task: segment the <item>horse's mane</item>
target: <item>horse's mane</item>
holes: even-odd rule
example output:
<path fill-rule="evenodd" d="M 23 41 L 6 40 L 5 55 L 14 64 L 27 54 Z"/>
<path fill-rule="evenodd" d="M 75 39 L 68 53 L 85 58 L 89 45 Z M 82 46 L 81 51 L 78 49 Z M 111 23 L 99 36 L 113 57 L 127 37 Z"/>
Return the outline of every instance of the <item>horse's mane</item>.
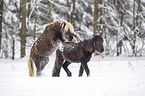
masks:
<path fill-rule="evenodd" d="M 54 24 L 58 24 L 58 23 L 62 24 L 64 21 L 66 24 L 66 25 L 64 29 L 65 30 L 67 31 L 70 30 L 70 32 L 74 32 L 74 28 L 73 28 L 72 24 L 64 20 L 57 19 L 52 22 L 48 24 L 46 24 L 43 26 L 44 30 L 47 26 Z"/>

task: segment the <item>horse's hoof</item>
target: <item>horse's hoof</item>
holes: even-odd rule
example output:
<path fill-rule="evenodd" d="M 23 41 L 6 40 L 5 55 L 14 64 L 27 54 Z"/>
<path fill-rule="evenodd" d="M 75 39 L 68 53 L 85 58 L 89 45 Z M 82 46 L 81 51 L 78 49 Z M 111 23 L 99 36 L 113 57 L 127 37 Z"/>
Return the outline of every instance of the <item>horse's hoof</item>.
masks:
<path fill-rule="evenodd" d="M 41 76 L 41 72 L 37 72 L 37 76 Z"/>

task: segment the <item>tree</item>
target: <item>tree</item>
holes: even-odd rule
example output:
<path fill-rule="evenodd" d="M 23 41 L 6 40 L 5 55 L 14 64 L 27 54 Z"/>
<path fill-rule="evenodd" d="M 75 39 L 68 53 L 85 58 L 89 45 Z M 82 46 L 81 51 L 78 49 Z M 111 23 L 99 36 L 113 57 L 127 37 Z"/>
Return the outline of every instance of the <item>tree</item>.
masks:
<path fill-rule="evenodd" d="M 35 11 L 35 18 L 34 25 L 34 29 L 33 33 L 34 31 L 33 36 L 34 41 L 36 37 L 36 29 L 37 25 L 36 27 L 37 23 L 37 15 L 38 7 L 37 0 L 35 2 L 35 9 L 34 7 Z"/>
<path fill-rule="evenodd" d="M 96 34 L 98 30 L 97 28 L 98 22 L 97 23 L 98 17 L 98 7 L 99 1 L 98 0 L 94 0 L 94 34 Z"/>
<path fill-rule="evenodd" d="M 133 7 L 133 33 L 134 31 L 133 37 L 133 41 L 132 46 L 133 54 L 135 57 L 137 53 L 136 52 L 136 41 L 138 33 L 139 30 L 137 29 L 140 29 L 135 27 L 139 27 L 140 22 L 139 19 L 140 8 L 140 4 L 141 0 L 134 0 Z M 137 11 L 136 13 L 136 2 L 138 4 Z"/>
<path fill-rule="evenodd" d="M 31 0 L 27 0 L 28 4 L 28 6 L 27 17 L 29 17 L 31 10 Z"/>
<path fill-rule="evenodd" d="M 104 47 L 105 45 L 105 51 L 106 55 L 120 55 L 122 50 L 124 54 L 134 56 L 140 56 L 145 54 L 145 38 L 144 40 L 145 34 L 145 18 L 144 14 L 145 6 L 144 1 L 138 0 L 27 0 L 26 4 L 22 4 L 22 0 L 7 0 L 3 4 L 4 8 L 3 9 L 3 13 L 0 13 L 0 19 L 3 15 L 2 23 L 0 22 L 0 29 L 3 30 L 2 36 L 1 45 L 2 57 L 7 57 L 7 58 L 11 57 L 12 51 L 12 37 L 15 36 L 15 54 L 24 53 L 26 52 L 19 52 L 19 49 L 25 50 L 25 46 L 26 47 L 30 47 L 34 41 L 34 39 L 41 35 L 44 30 L 42 26 L 51 22 L 51 20 L 60 19 L 64 19 L 72 23 L 75 28 L 75 32 L 77 36 L 78 36 L 83 40 L 84 38 L 88 38 L 94 34 L 99 34 L 103 36 L 105 42 Z M 26 36 L 29 41 L 26 46 Z M 0 7 L 2 3 L 4 0 L 0 0 Z M 23 13 L 28 13 L 26 18 Z M 25 5 L 27 10 L 25 12 L 24 10 Z M 22 46 L 18 46 L 20 41 Z M 27 22 L 23 19 L 27 18 Z M 27 23 L 27 29 L 26 27 L 25 22 Z M 26 34 L 27 31 L 27 36 Z"/>
<path fill-rule="evenodd" d="M 141 0 L 133 0 L 132 3 L 132 9 L 130 13 L 132 12 L 131 17 L 132 15 L 132 21 L 130 25 L 133 25 L 131 26 L 130 27 L 132 32 L 126 32 L 126 36 L 128 37 L 132 51 L 132 56 L 137 56 L 137 54 L 140 49 L 139 50 L 138 45 L 136 45 L 137 38 L 140 39 L 141 38 L 145 38 L 141 36 L 140 38 L 139 35 L 140 34 L 144 35 L 143 34 L 143 31 L 141 31 L 141 26 L 143 22 L 142 18 L 140 17 L 143 17 L 143 10 L 141 10 Z M 144 45 L 144 42 L 143 43 Z"/>
<path fill-rule="evenodd" d="M 72 23 L 71 24 L 72 24 L 75 30 L 75 17 L 76 15 L 75 15 L 75 10 L 76 10 L 76 0 L 71 0 L 71 1 L 67 0 L 66 5 L 69 8 L 67 9 L 67 21 Z M 72 2 L 71 1 L 72 1 Z"/>
<path fill-rule="evenodd" d="M 21 26 L 22 24 L 20 32 L 21 44 L 21 58 L 22 58 L 26 55 L 25 51 L 26 43 L 26 0 L 22 0 L 22 7 L 21 5 L 22 9 L 22 22 Z"/>
<path fill-rule="evenodd" d="M 1 47 L 2 37 L 2 26 L 3 14 L 3 0 L 0 0 L 0 49 L 1 51 Z"/>
<path fill-rule="evenodd" d="M 135 3 L 136 5 L 136 0 L 134 0 L 133 3 L 133 34 L 134 32 L 133 36 L 134 35 L 132 39 L 133 39 L 133 43 L 131 45 L 133 51 L 133 55 L 135 55 L 135 49 L 136 39 L 137 31 L 135 30 L 136 24 L 136 15 L 135 17 L 136 13 L 135 14 L 136 9 L 135 11 L 136 8 Z"/>
<path fill-rule="evenodd" d="M 52 18 L 51 13 L 52 5 L 50 1 L 48 1 L 49 11 L 48 15 L 49 19 L 49 23 L 52 22 Z"/>
<path fill-rule="evenodd" d="M 71 15 L 71 22 L 75 30 L 75 6 L 76 0 L 72 0 L 73 2 L 73 9 Z"/>
<path fill-rule="evenodd" d="M 119 22 L 120 20 L 119 25 L 119 29 L 117 33 L 117 55 L 118 57 L 121 53 L 122 55 L 122 44 L 123 46 L 122 38 L 118 38 L 120 37 L 119 35 L 120 31 L 121 33 L 124 29 L 123 25 L 124 21 L 124 14 L 125 12 L 124 7 L 125 1 L 123 0 L 122 1 L 122 3 L 120 0 L 118 5 L 117 3 L 118 14 L 119 12 L 119 20 L 120 18 Z"/>
<path fill-rule="evenodd" d="M 67 21 L 70 22 L 70 4 L 69 0 L 67 0 L 68 13 L 67 14 Z"/>
<path fill-rule="evenodd" d="M 103 36 L 103 34 L 104 34 L 106 29 L 104 19 L 103 17 L 104 11 L 102 7 L 100 7 L 98 8 L 99 14 L 98 18 L 99 16 L 98 21 L 99 24 L 98 25 L 98 30 L 100 35 Z M 99 4 L 102 5 L 103 3 L 103 1 L 101 0 L 99 0 Z"/>

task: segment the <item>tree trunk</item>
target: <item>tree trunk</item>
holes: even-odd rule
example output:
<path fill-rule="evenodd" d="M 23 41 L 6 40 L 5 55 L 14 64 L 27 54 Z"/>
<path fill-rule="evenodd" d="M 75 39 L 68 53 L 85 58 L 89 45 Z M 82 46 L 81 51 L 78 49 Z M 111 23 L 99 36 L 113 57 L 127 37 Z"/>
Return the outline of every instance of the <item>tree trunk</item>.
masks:
<path fill-rule="evenodd" d="M 105 28 L 103 25 L 104 24 L 105 26 L 103 19 L 102 18 L 99 20 L 100 27 L 99 25 L 98 28 L 99 35 L 103 36 L 103 35 Z M 101 8 L 99 8 L 98 11 L 100 14 L 98 14 L 98 18 L 99 16 L 102 17 L 103 16 L 103 9 Z M 102 0 L 99 0 L 99 4 L 102 4 Z"/>
<path fill-rule="evenodd" d="M 67 0 L 68 13 L 67 16 L 67 21 L 70 22 L 70 4 L 69 0 Z"/>
<path fill-rule="evenodd" d="M 12 60 L 16 59 L 15 58 L 15 37 L 12 37 Z"/>
<path fill-rule="evenodd" d="M 35 41 L 36 37 L 36 31 L 37 19 L 37 13 L 36 11 L 35 17 L 34 28 L 33 38 Z"/>
<path fill-rule="evenodd" d="M 133 29 L 134 33 L 133 40 L 132 51 L 133 49 L 133 55 L 135 55 L 135 49 L 136 37 L 136 32 L 135 27 L 136 27 L 135 14 L 135 6 L 136 8 L 135 3 L 136 0 L 134 0 L 133 7 Z"/>
<path fill-rule="evenodd" d="M 26 7 L 29 7 L 25 9 L 27 9 L 27 18 L 28 18 L 27 23 L 28 31 L 27 29 L 28 34 L 32 32 L 31 29 L 30 23 L 30 19 L 31 7 L 31 0 L 27 0 L 28 6 Z"/>
<path fill-rule="evenodd" d="M 133 5 L 133 29 L 134 35 L 133 33 L 132 39 L 133 43 L 132 41 L 131 45 L 133 52 L 133 56 L 136 56 L 137 55 L 136 50 L 136 40 L 138 33 L 138 28 L 135 27 L 139 27 L 140 21 L 139 20 L 140 6 L 141 0 L 134 0 Z M 138 5 L 137 12 L 136 10 L 136 2 Z M 137 15 L 136 16 L 136 14 L 137 14 Z"/>
<path fill-rule="evenodd" d="M 22 58 L 27 54 L 25 54 L 26 40 L 26 0 L 22 0 L 22 24 L 20 32 L 21 42 L 21 58 Z"/>
<path fill-rule="evenodd" d="M 98 24 L 97 19 L 98 21 L 98 8 L 99 0 L 95 0 L 94 3 L 94 33 L 95 35 L 98 31 L 97 24 Z"/>
<path fill-rule="evenodd" d="M 73 2 L 73 9 L 71 15 L 71 22 L 75 30 L 75 4 L 76 0 L 72 0 Z"/>
<path fill-rule="evenodd" d="M 138 31 L 136 28 L 139 25 L 138 19 L 139 19 L 139 14 L 138 14 L 140 9 L 140 0 L 139 1 L 138 0 L 134 0 L 134 3 L 133 3 L 133 32 L 135 33 L 133 34 L 133 44 L 132 44 L 133 56 L 136 56 L 136 38 L 137 38 L 137 33 L 138 33 Z M 136 9 L 135 3 L 137 2 L 138 5 L 138 9 L 137 9 L 137 16 L 136 16 L 136 10 L 135 9 Z M 138 2 L 137 1 L 138 1 Z"/>
<path fill-rule="evenodd" d="M 36 37 L 36 25 L 37 25 L 37 6 L 36 6 L 36 8 L 35 8 L 35 22 L 34 22 L 34 33 L 33 33 L 33 38 L 35 40 Z M 37 4 L 36 4 L 37 5 Z"/>
<path fill-rule="evenodd" d="M 22 0 L 20 0 L 20 4 L 19 15 L 20 22 L 21 22 L 22 16 Z"/>
<path fill-rule="evenodd" d="M 48 1 L 49 11 L 48 15 L 49 19 L 49 23 L 52 22 L 51 11 L 52 5 L 50 1 Z"/>
<path fill-rule="evenodd" d="M 2 25 L 3 13 L 3 0 L 0 0 L 0 50 L 1 50 L 1 43 L 2 41 L 1 42 L 2 38 Z M 0 52 L 1 52 L 1 51 L 0 51 Z"/>
<path fill-rule="evenodd" d="M 120 16 L 120 22 L 119 26 L 120 24 L 120 29 L 118 33 L 119 33 L 123 30 L 125 30 L 123 28 L 124 16 L 124 12 L 123 7 L 125 3 L 125 2 L 126 1 L 122 0 L 122 5 L 121 5 L 119 10 Z M 122 40 L 120 40 L 119 36 L 117 36 L 117 56 L 119 56 L 122 52 Z M 120 34 L 116 34 L 118 35 Z"/>
<path fill-rule="evenodd" d="M 31 10 L 31 0 L 27 0 L 28 4 L 28 8 L 27 17 L 29 17 Z"/>

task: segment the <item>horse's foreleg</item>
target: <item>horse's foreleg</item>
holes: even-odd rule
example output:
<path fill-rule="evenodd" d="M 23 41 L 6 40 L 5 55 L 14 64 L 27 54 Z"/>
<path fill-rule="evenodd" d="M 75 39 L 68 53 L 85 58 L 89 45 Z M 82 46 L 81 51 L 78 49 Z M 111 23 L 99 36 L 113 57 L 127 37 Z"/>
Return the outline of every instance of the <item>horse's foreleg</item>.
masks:
<path fill-rule="evenodd" d="M 84 71 L 83 67 L 82 66 L 81 64 L 79 72 L 79 77 L 81 77 Z"/>
<path fill-rule="evenodd" d="M 85 68 L 85 71 L 88 77 L 89 75 L 90 77 L 90 72 L 86 62 L 81 62 L 81 64 L 83 68 L 84 70 Z"/>
<path fill-rule="evenodd" d="M 55 63 L 53 70 L 52 76 L 55 77 L 59 77 L 60 75 L 61 64 L 64 62 L 61 63 L 56 60 Z"/>
<path fill-rule="evenodd" d="M 67 67 L 69 67 L 67 66 L 71 64 L 71 63 L 67 61 L 65 61 L 63 65 L 63 69 L 66 71 L 67 75 L 68 76 L 72 76 L 72 74 Z"/>
<path fill-rule="evenodd" d="M 54 66 L 52 76 L 55 77 L 57 76 L 58 78 L 60 74 L 60 71 L 62 64 L 64 60 L 62 56 L 61 51 L 57 50 L 56 53 L 55 65 Z"/>

